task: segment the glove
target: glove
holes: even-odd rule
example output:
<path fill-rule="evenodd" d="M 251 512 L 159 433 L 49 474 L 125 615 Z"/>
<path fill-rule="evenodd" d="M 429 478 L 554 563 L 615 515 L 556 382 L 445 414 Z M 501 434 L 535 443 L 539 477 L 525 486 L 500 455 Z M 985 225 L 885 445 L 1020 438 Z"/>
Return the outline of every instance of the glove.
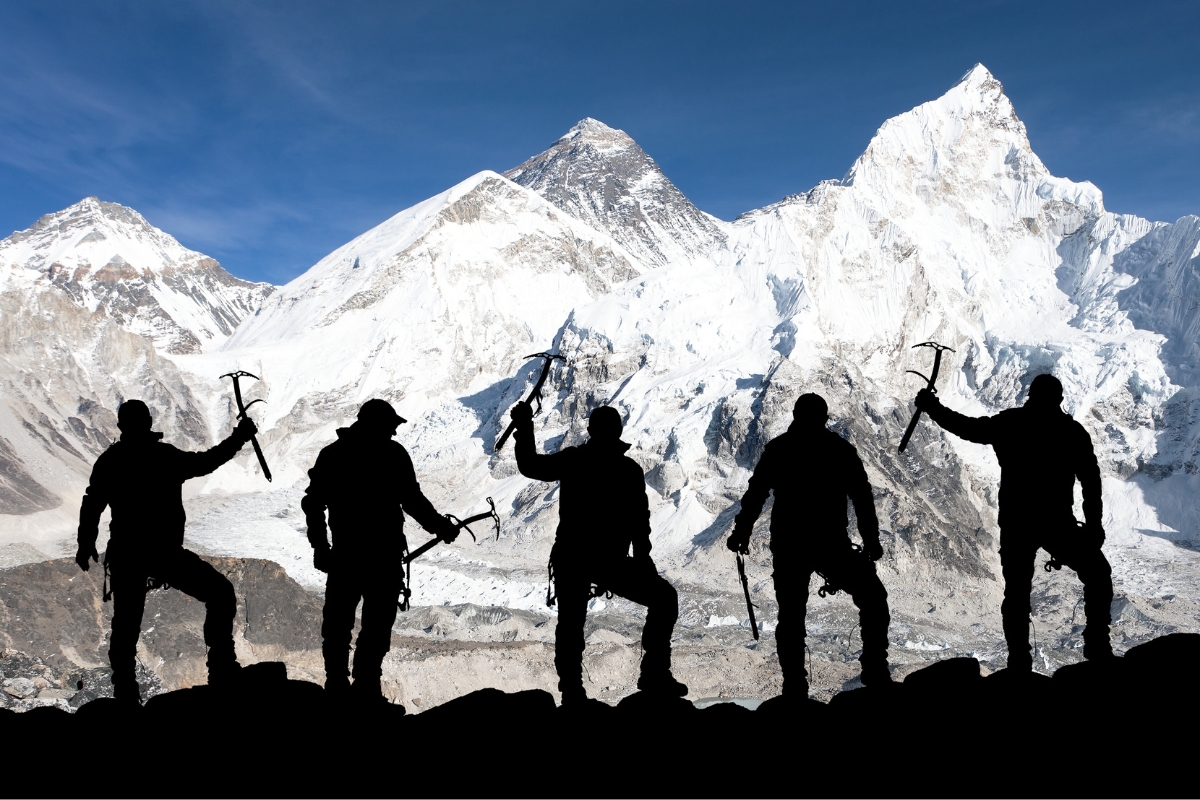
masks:
<path fill-rule="evenodd" d="M 314 548 L 313 557 L 313 563 L 315 568 L 322 573 L 329 573 L 333 565 L 332 551 L 330 547 L 318 547 Z"/>
<path fill-rule="evenodd" d="M 436 531 L 432 532 L 445 543 L 451 543 L 457 539 L 461 529 L 453 522 L 444 516 Z"/>
<path fill-rule="evenodd" d="M 1104 529 L 1100 523 L 1085 523 L 1082 530 L 1084 539 L 1088 546 L 1098 549 L 1104 544 L 1106 536 Z"/>
<path fill-rule="evenodd" d="M 727 540 L 727 546 L 730 551 L 737 553 L 748 554 L 750 536 L 750 532 L 736 527 Z"/>
<path fill-rule="evenodd" d="M 524 428 L 532 425 L 533 415 L 532 407 L 527 403 L 523 401 L 517 403 L 510 411 L 511 418 L 518 428 Z"/>
<path fill-rule="evenodd" d="M 258 431 L 257 427 L 253 421 L 248 417 L 243 417 L 239 422 L 235 430 L 235 433 L 243 443 L 249 441 Z"/>
<path fill-rule="evenodd" d="M 89 571 L 89 558 L 93 561 L 99 563 L 98 553 L 94 544 L 86 546 L 80 545 L 76 554 L 75 559 L 81 570 L 85 572 Z"/>
<path fill-rule="evenodd" d="M 876 562 L 882 558 L 883 554 L 883 548 L 878 538 L 872 539 L 864 538 L 863 547 L 863 552 L 871 562 Z"/>
<path fill-rule="evenodd" d="M 941 403 L 934 392 L 927 388 L 919 391 L 915 399 L 916 408 L 921 411 L 928 413 L 941 407 Z"/>

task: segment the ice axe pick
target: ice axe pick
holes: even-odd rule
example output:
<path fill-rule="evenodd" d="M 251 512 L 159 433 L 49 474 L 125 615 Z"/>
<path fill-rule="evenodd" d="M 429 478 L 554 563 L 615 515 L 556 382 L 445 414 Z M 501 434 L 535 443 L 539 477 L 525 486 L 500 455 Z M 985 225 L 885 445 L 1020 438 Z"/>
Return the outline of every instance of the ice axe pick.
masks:
<path fill-rule="evenodd" d="M 945 346 L 933 341 L 928 341 L 913 346 L 913 349 L 920 347 L 930 347 L 935 349 L 935 356 L 932 370 L 929 377 L 913 370 L 906 370 L 926 380 L 928 389 L 936 394 L 935 382 L 939 374 L 943 351 L 948 350 L 954 352 L 953 348 Z M 899 451 L 904 452 L 923 412 L 919 408 L 914 413 L 899 445 Z"/>
<path fill-rule="evenodd" d="M 536 401 L 539 414 L 541 410 L 542 389 L 554 360 L 558 360 L 566 363 L 566 359 L 562 355 L 544 352 L 528 355 L 526 358 L 541 358 L 545 360 L 539 377 L 529 396 L 520 402 L 530 405 Z M 512 420 L 494 447 L 494 452 L 499 453 L 505 443 L 515 429 L 516 422 Z"/>
<path fill-rule="evenodd" d="M 261 398 L 253 400 L 248 405 L 244 403 L 240 389 L 239 378 L 248 377 L 260 380 L 257 376 L 245 371 L 239 370 L 220 376 L 222 379 L 228 377 L 233 379 L 234 394 L 239 413 L 238 420 L 246 418 L 248 407 L 258 402 L 266 402 Z M 252 435 L 250 439 L 262 470 L 267 480 L 272 482 L 272 476 L 256 437 Z"/>

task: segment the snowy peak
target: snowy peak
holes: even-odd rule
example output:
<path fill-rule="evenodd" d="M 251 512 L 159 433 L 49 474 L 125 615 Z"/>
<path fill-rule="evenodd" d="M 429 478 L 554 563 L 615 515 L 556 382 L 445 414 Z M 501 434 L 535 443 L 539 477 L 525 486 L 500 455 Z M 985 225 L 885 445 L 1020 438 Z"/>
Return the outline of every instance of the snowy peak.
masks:
<path fill-rule="evenodd" d="M 634 255 L 652 266 L 709 252 L 725 241 L 725 234 L 717 220 L 699 210 L 666 178 L 659 167 L 626 133 L 589 117 L 577 123 L 548 149 L 506 173 L 505 177 L 542 195 L 553 204 L 596 229 L 609 234 Z"/>
<path fill-rule="evenodd" d="M 6 280 L 22 280 L 64 291 L 76 304 L 92 312 L 103 311 L 128 330 L 151 339 L 158 350 L 172 354 L 201 352 L 223 342 L 246 316 L 253 312 L 274 288 L 266 284 L 254 284 L 234 278 L 212 258 L 183 247 L 176 239 L 151 225 L 141 214 L 130 208 L 89 197 L 61 211 L 41 217 L 33 226 L 0 242 L 0 265 L 8 266 Z"/>
<path fill-rule="evenodd" d="M 935 212 L 938 207 L 1002 228 L 1039 217 L 1049 204 L 1054 214 L 1093 219 L 1103 212 L 1102 194 L 1094 185 L 1053 177 L 1030 146 L 1026 130 L 1000 84 L 983 65 L 976 65 L 942 96 L 886 121 L 840 183 L 852 187 L 877 211 L 892 219 L 911 217 L 918 205 Z"/>

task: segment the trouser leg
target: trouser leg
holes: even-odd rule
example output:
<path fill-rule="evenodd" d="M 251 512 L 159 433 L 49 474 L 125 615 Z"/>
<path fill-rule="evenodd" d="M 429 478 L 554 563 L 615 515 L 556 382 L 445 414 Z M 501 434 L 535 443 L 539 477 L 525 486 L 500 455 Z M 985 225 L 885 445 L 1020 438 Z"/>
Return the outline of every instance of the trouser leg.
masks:
<path fill-rule="evenodd" d="M 590 582 L 566 576 L 555 575 L 555 592 L 557 597 L 558 615 L 555 632 L 555 666 L 559 681 L 558 688 L 564 695 L 582 692 L 582 658 L 585 647 L 584 630 L 590 586 Z"/>
<path fill-rule="evenodd" d="M 1111 613 L 1113 594 L 1111 566 L 1098 546 L 1091 546 L 1080 540 L 1075 530 L 1068 529 L 1074 538 L 1059 536 L 1048 549 L 1052 555 L 1077 573 L 1083 585 L 1086 625 L 1083 633 L 1085 657 L 1089 659 L 1106 658 L 1113 656 L 1110 635 Z"/>
<path fill-rule="evenodd" d="M 381 694 L 382 662 L 390 649 L 392 629 L 397 613 L 397 603 L 404 585 L 384 576 L 363 592 L 362 623 L 356 644 L 353 669 L 355 693 Z"/>
<path fill-rule="evenodd" d="M 642 642 L 644 653 L 641 668 L 642 675 L 662 677 L 670 674 L 671 638 L 678 615 L 678 593 L 668 581 L 657 573 L 652 561 L 648 559 L 625 558 L 613 565 L 602 581 L 606 589 L 633 602 L 646 606 L 647 610 L 646 622 L 643 629 Z"/>
<path fill-rule="evenodd" d="M 1001 609 L 1004 633 L 1008 651 L 1008 669 L 1019 671 L 1030 671 L 1032 667 L 1031 645 L 1029 639 L 1029 629 L 1031 609 L 1030 597 L 1037 546 L 1031 543 L 1006 541 L 1003 532 L 1000 553 L 1002 572 L 1005 583 L 1003 600 Z"/>
<path fill-rule="evenodd" d="M 136 569 L 122 569 L 119 564 L 114 564 L 111 569 L 113 607 L 112 632 L 108 654 L 113 672 L 112 681 L 118 694 L 123 695 L 128 692 L 132 696 L 137 694 L 136 671 L 136 651 L 145 604 L 147 575 Z"/>
<path fill-rule="evenodd" d="M 326 687 L 331 688 L 348 684 L 349 671 L 348 667 L 350 646 L 356 610 L 362 594 L 355 580 L 343 571 L 336 570 L 328 573 L 322 617 L 322 651 L 326 674 Z"/>
<path fill-rule="evenodd" d="M 806 609 L 812 570 L 807 568 L 785 569 L 778 562 L 772 577 L 775 589 L 778 608 L 778 619 L 774 637 L 783 680 L 782 692 L 807 696 L 808 678 L 804 660 L 806 635 Z"/>
<path fill-rule="evenodd" d="M 208 648 L 208 667 L 211 678 L 214 671 L 229 670 L 237 665 L 233 640 L 233 624 L 237 609 L 236 596 L 231 582 L 211 565 L 191 551 L 183 550 L 169 561 L 158 577 L 164 580 L 173 587 L 205 604 L 206 614 L 203 629 L 205 643 Z"/>
<path fill-rule="evenodd" d="M 890 617 L 887 601 L 887 593 L 872 563 L 861 554 L 853 550 L 847 540 L 844 545 L 831 550 L 822 556 L 822 570 L 834 585 L 850 594 L 858 610 L 863 646 L 860 662 L 862 666 L 864 684 L 879 679 L 888 680 L 887 670 L 888 632 Z"/>

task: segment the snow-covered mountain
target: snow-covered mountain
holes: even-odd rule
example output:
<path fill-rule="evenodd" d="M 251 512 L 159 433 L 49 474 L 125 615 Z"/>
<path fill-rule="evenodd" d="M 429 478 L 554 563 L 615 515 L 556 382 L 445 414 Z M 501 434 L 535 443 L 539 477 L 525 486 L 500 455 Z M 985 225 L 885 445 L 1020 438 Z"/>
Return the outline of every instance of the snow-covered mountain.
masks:
<path fill-rule="evenodd" d="M 155 408 L 158 424 L 171 440 L 191 449 L 212 443 L 209 424 L 171 355 L 218 346 L 275 287 L 236 280 L 209 257 L 186 249 L 129 208 L 88 198 L 0 241 L 0 400 L 0 563 L 57 554 L 70 546 L 63 537 L 70 528 L 94 458 L 117 437 L 115 410 L 124 397 L 143 397 Z"/>
<path fill-rule="evenodd" d="M 31 227 L 0 241 L 0 267 L 5 267 L 5 282 L 21 280 L 32 289 L 53 286 L 68 296 L 79 306 L 93 312 L 101 310 L 127 330 L 151 340 L 160 352 L 175 354 L 200 352 L 217 348 L 275 287 L 262 283 L 250 283 L 233 277 L 211 258 L 183 247 L 176 239 L 151 225 L 135 210 L 91 197 L 59 212 L 44 216 Z"/>
<path fill-rule="evenodd" d="M 613 129 L 590 117 L 576 124 L 550 148 L 503 174 L 508 178 L 535 191 L 566 212 L 613 237 L 650 267 L 676 260 L 702 256 L 721 244 L 726 239 L 720 221 L 696 208 L 663 174 L 655 162 L 625 132 Z"/>
<path fill-rule="evenodd" d="M 928 370 L 930 354 L 911 345 L 932 339 L 951 346 L 939 385 L 946 404 L 975 415 L 1018 405 L 1033 374 L 1052 370 L 1066 384 L 1066 407 L 1090 431 L 1105 472 L 1106 525 L 1130 638 L 1143 625 L 1180 624 L 1155 597 L 1200 596 L 1200 567 L 1189 547 L 1200 535 L 1195 497 L 1196 406 L 1197 217 L 1166 224 L 1107 212 L 1097 187 L 1053 176 L 1032 151 L 1023 126 L 997 80 L 978 65 L 943 96 L 885 122 L 844 177 L 725 223 L 696 210 L 627 135 L 587 119 L 544 152 L 503 175 L 485 171 L 365 232 L 277 291 L 219 347 L 156 358 L 179 370 L 167 408 L 187 408 L 210 437 L 223 434 L 233 420 L 229 392 L 214 377 L 238 365 L 264 378 L 253 387 L 266 455 L 277 477 L 269 492 L 249 454 L 211 477 L 192 501 L 191 542 L 211 553 L 269 557 L 316 589 L 297 501 L 315 454 L 366 398 L 386 396 L 410 422 L 399 435 L 413 454 L 424 486 L 439 508 L 465 517 L 493 496 L 505 519 L 501 540 L 434 551 L 414 573 L 418 603 L 469 602 L 530 609 L 541 604 L 545 561 L 557 522 L 556 491 L 518 476 L 510 450 L 494 453 L 494 440 L 540 367 L 523 356 L 556 347 L 569 361 L 552 372 L 537 435 L 546 450 L 582 441 L 587 412 L 603 402 L 622 410 L 630 452 L 647 469 L 656 560 L 682 591 L 684 624 L 741 622 L 745 613 L 722 540 L 763 444 L 786 428 L 796 395 L 815 390 L 828 398 L 834 426 L 858 447 L 873 482 L 888 555 L 880 566 L 894 606 L 893 638 L 920 652 L 989 650 L 999 641 L 995 506 L 998 471 L 992 452 L 922 425 L 905 455 L 895 450 L 920 382 L 905 370 Z M 1079 587 L 1057 572 L 1038 585 L 1073 602 Z M 1070 654 L 1079 632 L 1054 616 L 1056 649 Z M 755 591 L 769 587 L 769 552 L 757 548 Z M 1183 564 L 1168 581 L 1142 563 Z M 771 625 L 773 601 L 767 590 L 760 616 Z M 63 337 L 64 359 L 79 348 L 73 335 Z"/>

